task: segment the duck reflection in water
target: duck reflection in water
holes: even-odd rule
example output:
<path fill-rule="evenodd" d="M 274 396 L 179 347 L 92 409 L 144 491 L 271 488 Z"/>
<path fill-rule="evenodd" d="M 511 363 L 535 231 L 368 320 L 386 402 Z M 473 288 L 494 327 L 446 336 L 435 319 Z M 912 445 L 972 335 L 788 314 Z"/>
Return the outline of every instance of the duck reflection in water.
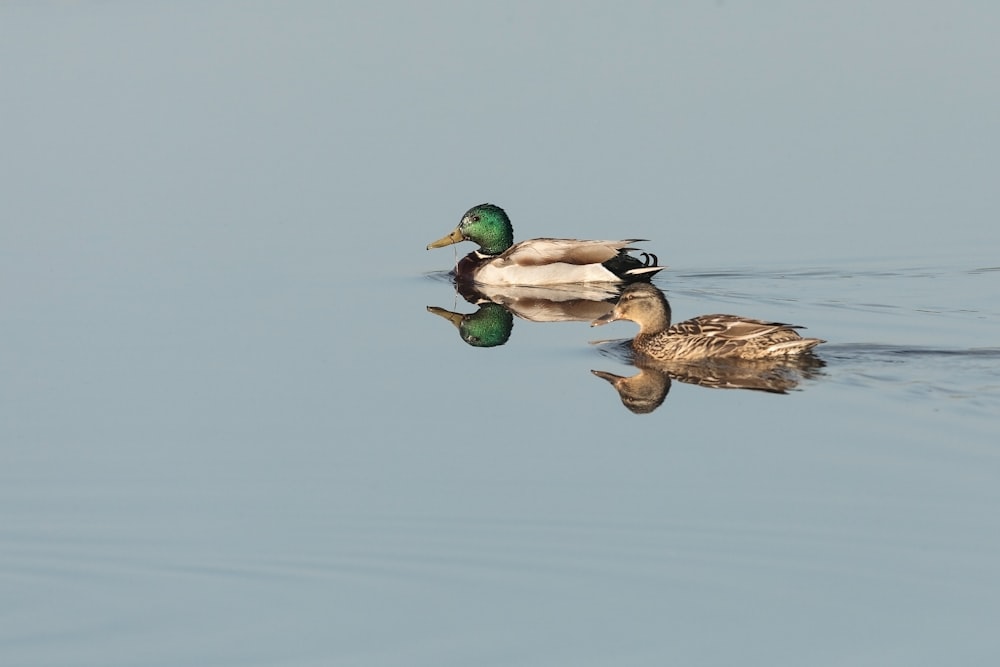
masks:
<path fill-rule="evenodd" d="M 629 410 L 638 414 L 651 412 L 661 405 L 669 392 L 672 380 L 716 389 L 745 389 L 784 394 L 796 388 L 802 380 L 817 376 L 826 363 L 815 355 L 808 354 L 784 359 L 762 360 L 729 359 L 673 362 L 645 361 L 638 365 L 639 373 L 631 376 L 621 376 L 606 371 L 592 370 L 593 374 L 609 382 L 618 392 L 622 402 Z"/>
<path fill-rule="evenodd" d="M 458 293 L 468 302 L 479 306 L 479 310 L 470 315 L 428 305 L 428 311 L 449 320 L 459 329 L 460 335 L 466 343 L 479 347 L 490 347 L 507 343 L 513 326 L 513 315 L 531 322 L 589 322 L 609 314 L 621 293 L 621 285 L 609 284 L 564 285 L 543 287 L 521 286 L 489 286 L 458 280 L 455 284 Z"/>
<path fill-rule="evenodd" d="M 502 345 L 509 339 L 513 326 L 513 316 L 508 310 L 499 304 L 491 303 L 484 303 L 475 313 L 464 314 L 433 306 L 427 306 L 427 310 L 432 313 L 448 320 L 458 329 L 460 337 L 468 344 L 475 347 L 492 347 Z"/>
<path fill-rule="evenodd" d="M 700 316 L 672 325 L 669 303 L 663 293 L 650 283 L 627 286 L 611 312 L 594 320 L 592 327 L 622 319 L 632 320 L 640 326 L 639 334 L 628 343 L 628 351 L 640 372 L 630 378 L 601 371 L 591 371 L 612 384 L 618 391 L 624 405 L 634 412 L 643 413 L 656 409 L 666 397 L 672 379 L 713 388 L 738 388 L 783 393 L 795 388 L 803 378 L 812 376 L 825 364 L 810 351 L 825 340 L 800 336 L 793 325 L 720 314 Z"/>

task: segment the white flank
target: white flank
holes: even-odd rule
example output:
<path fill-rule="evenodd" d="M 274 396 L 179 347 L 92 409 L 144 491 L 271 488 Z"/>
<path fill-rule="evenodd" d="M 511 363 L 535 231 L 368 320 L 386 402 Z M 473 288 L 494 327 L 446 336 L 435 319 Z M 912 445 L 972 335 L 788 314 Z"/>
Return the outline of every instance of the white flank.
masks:
<path fill-rule="evenodd" d="M 584 265 L 560 263 L 535 266 L 523 266 L 511 265 L 501 268 L 488 264 L 480 268 L 475 275 L 476 281 L 487 285 L 551 285 L 573 283 L 602 282 L 621 282 L 620 278 L 599 264 L 593 265 Z"/>

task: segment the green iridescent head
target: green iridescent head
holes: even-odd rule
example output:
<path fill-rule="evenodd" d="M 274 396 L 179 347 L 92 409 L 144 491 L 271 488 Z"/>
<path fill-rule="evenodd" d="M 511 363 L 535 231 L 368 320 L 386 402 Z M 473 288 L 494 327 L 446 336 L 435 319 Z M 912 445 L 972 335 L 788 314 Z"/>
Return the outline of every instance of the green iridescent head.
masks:
<path fill-rule="evenodd" d="M 513 245 L 513 229 L 510 221 L 504 210 L 498 206 L 486 203 L 472 208 L 464 214 L 458 226 L 448 235 L 428 245 L 427 249 L 442 247 L 468 240 L 477 243 L 480 247 L 480 252 L 489 255 L 499 255 L 505 251 Z"/>
<path fill-rule="evenodd" d="M 428 311 L 451 321 L 458 329 L 461 337 L 467 344 L 477 347 L 490 347 L 502 345 L 509 339 L 513 325 L 513 316 L 506 308 L 494 303 L 485 303 L 474 313 L 465 315 L 440 308 L 431 306 L 426 307 Z"/>

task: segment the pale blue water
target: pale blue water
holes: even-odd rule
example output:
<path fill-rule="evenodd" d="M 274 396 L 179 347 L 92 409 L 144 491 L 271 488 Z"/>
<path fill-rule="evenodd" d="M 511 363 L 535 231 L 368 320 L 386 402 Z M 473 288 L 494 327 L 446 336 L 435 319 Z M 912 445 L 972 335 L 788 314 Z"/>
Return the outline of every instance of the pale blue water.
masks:
<path fill-rule="evenodd" d="M 394 5 L 85 2 L 0 5 L 4 215 L 0 243 L 0 665 L 885 665 L 996 664 L 1000 618 L 1000 253 L 995 176 L 1000 166 L 999 10 L 987 5 L 759 6 L 733 2 L 673 7 Z M 638 372 L 616 346 L 591 341 L 629 338 L 635 325 L 530 321 L 516 316 L 506 344 L 484 349 L 465 344 L 454 326 L 426 308 L 476 312 L 445 278 L 457 252 L 423 247 L 452 229 L 468 206 L 489 200 L 508 208 L 518 236 L 641 237 L 670 269 L 656 277 L 678 319 L 719 311 L 797 323 L 828 342 L 787 393 L 708 388 L 676 379 L 652 413 L 634 414 L 595 369 L 626 377 Z"/>

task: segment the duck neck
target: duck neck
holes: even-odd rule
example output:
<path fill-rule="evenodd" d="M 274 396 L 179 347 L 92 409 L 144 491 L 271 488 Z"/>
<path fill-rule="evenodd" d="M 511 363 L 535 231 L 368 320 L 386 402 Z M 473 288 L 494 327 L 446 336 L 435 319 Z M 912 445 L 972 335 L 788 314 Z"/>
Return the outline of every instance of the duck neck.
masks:
<path fill-rule="evenodd" d="M 495 256 L 503 253 L 513 245 L 513 232 L 512 227 L 508 224 L 498 224 L 480 235 L 476 240 L 480 245 L 479 252 L 485 255 Z"/>
<path fill-rule="evenodd" d="M 665 302 L 660 302 L 654 307 L 644 314 L 643 321 L 639 322 L 640 330 L 638 335 L 647 336 L 659 333 L 669 328 L 671 321 L 671 315 L 669 307 Z"/>

